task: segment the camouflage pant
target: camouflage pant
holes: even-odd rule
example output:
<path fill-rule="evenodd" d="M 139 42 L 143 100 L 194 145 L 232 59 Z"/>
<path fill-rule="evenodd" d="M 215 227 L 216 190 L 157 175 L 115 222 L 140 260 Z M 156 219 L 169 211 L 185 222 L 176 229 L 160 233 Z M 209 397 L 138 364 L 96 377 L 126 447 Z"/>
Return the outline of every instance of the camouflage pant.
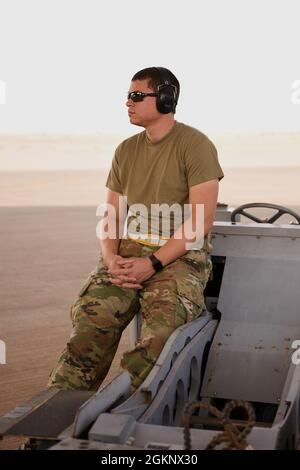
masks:
<path fill-rule="evenodd" d="M 155 363 L 167 340 L 175 329 L 199 316 L 205 307 L 203 291 L 211 271 L 211 261 L 204 249 L 199 251 L 189 251 L 143 283 L 143 289 L 139 290 L 118 287 L 108 280 L 109 274 L 100 254 L 98 265 L 88 278 L 71 307 L 71 315 L 73 330 L 69 340 L 50 376 L 48 386 L 66 389 L 96 390 L 105 378 L 115 354 L 123 331 L 133 318 L 140 307 L 142 315 L 141 335 L 135 349 L 124 354 L 121 363 L 122 367 L 128 370 L 131 376 L 133 389 L 137 388 L 144 380 Z M 146 246 L 123 238 L 120 244 L 119 254 L 124 257 L 145 257 L 154 252 L 159 248 Z"/>

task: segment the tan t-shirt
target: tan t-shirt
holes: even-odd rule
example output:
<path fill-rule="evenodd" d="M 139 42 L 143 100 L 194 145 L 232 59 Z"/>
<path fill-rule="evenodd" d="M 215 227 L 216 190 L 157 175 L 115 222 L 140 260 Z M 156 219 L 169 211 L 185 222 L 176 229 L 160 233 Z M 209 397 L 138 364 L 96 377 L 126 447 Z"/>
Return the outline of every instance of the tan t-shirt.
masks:
<path fill-rule="evenodd" d="M 184 204 L 188 204 L 189 187 L 214 179 L 222 179 L 224 175 L 218 161 L 216 148 L 206 135 L 191 126 L 175 121 L 174 127 L 159 141 L 152 143 L 148 138 L 145 130 L 123 141 L 116 149 L 111 168 L 106 184 L 108 188 L 127 197 L 127 203 L 130 210 L 133 205 L 134 210 L 129 212 L 135 219 L 139 215 L 139 227 L 137 231 L 141 234 L 140 239 L 153 245 L 153 239 L 158 236 L 162 239 L 169 238 L 183 221 L 179 219 L 180 213 L 170 214 L 171 219 L 171 232 L 164 230 L 162 220 L 164 216 L 156 210 L 152 211 L 152 226 L 148 215 L 148 220 L 144 213 L 137 213 L 135 204 L 143 204 L 148 210 L 149 215 L 152 206 L 164 204 L 171 206 L 177 203 L 182 209 Z"/>

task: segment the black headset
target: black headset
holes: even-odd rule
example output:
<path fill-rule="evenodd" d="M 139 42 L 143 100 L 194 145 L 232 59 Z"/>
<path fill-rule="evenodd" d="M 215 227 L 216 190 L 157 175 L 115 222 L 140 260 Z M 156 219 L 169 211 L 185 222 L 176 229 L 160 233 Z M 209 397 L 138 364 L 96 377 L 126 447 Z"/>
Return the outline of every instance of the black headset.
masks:
<path fill-rule="evenodd" d="M 158 91 L 157 89 L 158 95 L 156 101 L 157 110 L 163 114 L 167 114 L 175 111 L 176 106 L 177 102 L 178 91 L 176 86 L 171 83 L 170 76 L 168 70 L 161 67 L 156 67 L 160 74 L 161 81 L 162 83 L 158 87 Z"/>

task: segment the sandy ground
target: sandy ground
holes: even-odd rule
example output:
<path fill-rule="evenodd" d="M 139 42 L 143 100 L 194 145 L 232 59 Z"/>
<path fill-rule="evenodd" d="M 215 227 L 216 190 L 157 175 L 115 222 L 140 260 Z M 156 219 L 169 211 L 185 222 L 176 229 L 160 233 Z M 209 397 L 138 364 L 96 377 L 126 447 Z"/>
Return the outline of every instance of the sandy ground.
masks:
<path fill-rule="evenodd" d="M 83 135 L 77 134 L 62 135 L 56 134 L 6 135 L 0 134 L 0 171 L 16 170 L 62 170 L 71 169 L 76 170 L 109 168 L 115 149 L 120 142 L 131 135 L 143 131 L 133 126 L 130 135 L 87 134 Z M 208 133 L 208 137 L 213 141 L 217 148 L 220 162 L 224 167 L 277 166 L 299 166 L 300 144 L 300 132 L 270 133 Z"/>
<path fill-rule="evenodd" d="M 89 171 L 47 171 L 20 172 L 4 171 L 0 172 L 0 206 L 10 207 L 15 206 L 21 207 L 36 206 L 96 206 L 105 200 L 106 189 L 105 187 L 108 171 L 101 170 Z M 300 174 L 300 166 L 296 167 L 274 167 L 224 168 L 225 177 L 220 184 L 219 200 L 231 205 L 242 204 L 248 202 L 270 202 L 288 206 L 300 206 L 300 192 L 299 188 Z"/>
<path fill-rule="evenodd" d="M 44 388 L 50 371 L 58 355 L 63 348 L 70 332 L 69 308 L 83 281 L 94 267 L 97 259 L 98 243 L 95 234 L 96 218 L 95 211 L 97 204 L 104 201 L 105 195 L 104 185 L 107 172 L 72 172 L 0 172 L 0 279 L 1 307 L 0 338 L 6 342 L 7 352 L 7 365 L 0 365 L 0 416 Z M 254 201 L 273 202 L 300 209 L 300 193 L 299 189 L 300 167 L 277 169 L 225 169 L 226 178 L 222 181 L 219 200 L 233 205 Z M 107 380 L 116 375 L 121 354 L 128 346 L 128 335 L 124 335 Z M 15 438 L 7 438 L 0 445 L 0 449 L 16 448 L 20 440 Z"/>

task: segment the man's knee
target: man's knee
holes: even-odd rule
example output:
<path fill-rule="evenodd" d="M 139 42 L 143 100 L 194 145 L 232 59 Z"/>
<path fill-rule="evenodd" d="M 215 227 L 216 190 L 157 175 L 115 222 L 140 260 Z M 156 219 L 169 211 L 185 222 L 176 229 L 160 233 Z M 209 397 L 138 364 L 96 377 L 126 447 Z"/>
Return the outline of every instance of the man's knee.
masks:
<path fill-rule="evenodd" d="M 138 297 L 136 292 L 131 289 L 123 289 L 114 285 L 103 275 L 98 275 L 92 273 L 82 286 L 77 297 L 71 306 L 70 314 L 72 322 L 74 326 L 89 318 L 97 327 L 105 325 L 124 328 L 131 321 L 138 306 Z"/>

